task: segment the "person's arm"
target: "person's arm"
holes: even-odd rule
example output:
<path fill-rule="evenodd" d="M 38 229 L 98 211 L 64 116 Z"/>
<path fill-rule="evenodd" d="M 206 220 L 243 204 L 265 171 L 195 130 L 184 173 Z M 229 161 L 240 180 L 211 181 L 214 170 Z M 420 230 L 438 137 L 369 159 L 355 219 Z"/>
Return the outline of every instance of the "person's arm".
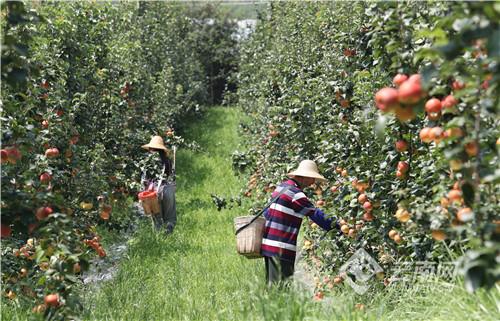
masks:
<path fill-rule="evenodd" d="M 331 218 L 326 217 L 324 212 L 320 209 L 315 207 L 308 199 L 303 192 L 298 192 L 292 202 L 294 210 L 306 216 L 310 217 L 310 219 L 322 228 L 328 231 L 334 228 L 340 228 L 336 218 L 333 217 Z"/>
<path fill-rule="evenodd" d="M 269 209 L 270 208 L 266 208 L 263 213 L 263 215 L 266 219 L 267 221 L 269 218 L 269 213 L 268 215 Z"/>
<path fill-rule="evenodd" d="M 325 230 L 329 231 L 330 230 L 334 228 L 340 229 L 340 226 L 338 221 L 336 217 L 326 217 L 324 212 L 321 209 L 317 208 L 316 209 L 313 214 L 309 216 L 312 221 Z"/>

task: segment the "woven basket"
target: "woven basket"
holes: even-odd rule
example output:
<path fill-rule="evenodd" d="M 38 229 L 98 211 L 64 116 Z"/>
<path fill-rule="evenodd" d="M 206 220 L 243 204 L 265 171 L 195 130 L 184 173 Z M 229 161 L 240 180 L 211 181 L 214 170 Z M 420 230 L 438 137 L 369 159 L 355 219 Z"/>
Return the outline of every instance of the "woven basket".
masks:
<path fill-rule="evenodd" d="M 261 258 L 261 247 L 265 223 L 266 221 L 264 217 L 259 217 L 251 224 L 238 233 L 236 237 L 237 252 L 242 255 L 248 258 Z M 241 216 L 234 219 L 235 230 L 249 223 L 255 216 Z"/>
<path fill-rule="evenodd" d="M 156 191 L 144 191 L 139 193 L 139 199 L 143 207 L 144 211 L 146 215 L 155 215 L 160 213 L 160 206 Z"/>

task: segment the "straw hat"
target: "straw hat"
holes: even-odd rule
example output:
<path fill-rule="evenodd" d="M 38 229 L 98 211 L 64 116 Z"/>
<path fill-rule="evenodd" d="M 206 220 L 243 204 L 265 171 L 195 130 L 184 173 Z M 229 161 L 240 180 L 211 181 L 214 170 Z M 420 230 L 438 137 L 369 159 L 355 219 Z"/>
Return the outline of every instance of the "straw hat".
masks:
<path fill-rule="evenodd" d="M 164 144 L 163 140 L 161 136 L 153 136 L 148 144 L 142 146 L 142 148 L 147 149 L 160 149 L 164 150 L 168 152 L 168 150 L 164 145 Z"/>
<path fill-rule="evenodd" d="M 326 182 L 327 180 L 319 173 L 318 168 L 315 162 L 311 160 L 304 160 L 302 161 L 301 161 L 297 169 L 289 173 L 288 172 L 288 176 L 298 176 L 314 178 L 319 181 Z"/>

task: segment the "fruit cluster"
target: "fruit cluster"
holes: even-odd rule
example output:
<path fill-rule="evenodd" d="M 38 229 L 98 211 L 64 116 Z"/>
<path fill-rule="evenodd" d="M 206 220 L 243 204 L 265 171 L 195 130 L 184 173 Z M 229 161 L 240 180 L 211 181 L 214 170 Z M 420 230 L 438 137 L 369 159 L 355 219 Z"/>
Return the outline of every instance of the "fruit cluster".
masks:
<path fill-rule="evenodd" d="M 106 255 L 106 253 L 104 249 L 100 243 L 100 237 L 96 236 L 94 238 L 90 239 L 86 239 L 82 242 L 90 247 L 95 250 L 100 257 L 105 257 Z"/>
<path fill-rule="evenodd" d="M 397 88 L 386 87 L 379 90 L 375 95 L 375 102 L 378 109 L 385 113 L 392 113 L 402 122 L 410 121 L 416 117 L 415 106 L 425 97 L 425 93 L 422 87 L 422 78 L 420 74 L 414 74 L 409 77 L 404 74 L 398 74 L 393 78 L 393 83 Z"/>

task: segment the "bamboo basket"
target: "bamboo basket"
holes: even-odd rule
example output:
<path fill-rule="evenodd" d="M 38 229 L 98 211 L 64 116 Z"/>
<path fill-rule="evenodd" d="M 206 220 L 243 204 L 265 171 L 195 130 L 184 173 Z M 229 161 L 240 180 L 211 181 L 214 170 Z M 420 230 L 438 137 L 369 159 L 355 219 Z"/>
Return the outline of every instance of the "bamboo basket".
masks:
<path fill-rule="evenodd" d="M 236 240 L 237 252 L 242 255 L 248 258 L 261 258 L 261 247 L 264 229 L 266 220 L 262 217 L 258 217 L 252 224 L 245 228 L 236 235 Z M 255 216 L 241 216 L 234 219 L 235 230 L 237 230 L 241 227 L 249 223 Z"/>

